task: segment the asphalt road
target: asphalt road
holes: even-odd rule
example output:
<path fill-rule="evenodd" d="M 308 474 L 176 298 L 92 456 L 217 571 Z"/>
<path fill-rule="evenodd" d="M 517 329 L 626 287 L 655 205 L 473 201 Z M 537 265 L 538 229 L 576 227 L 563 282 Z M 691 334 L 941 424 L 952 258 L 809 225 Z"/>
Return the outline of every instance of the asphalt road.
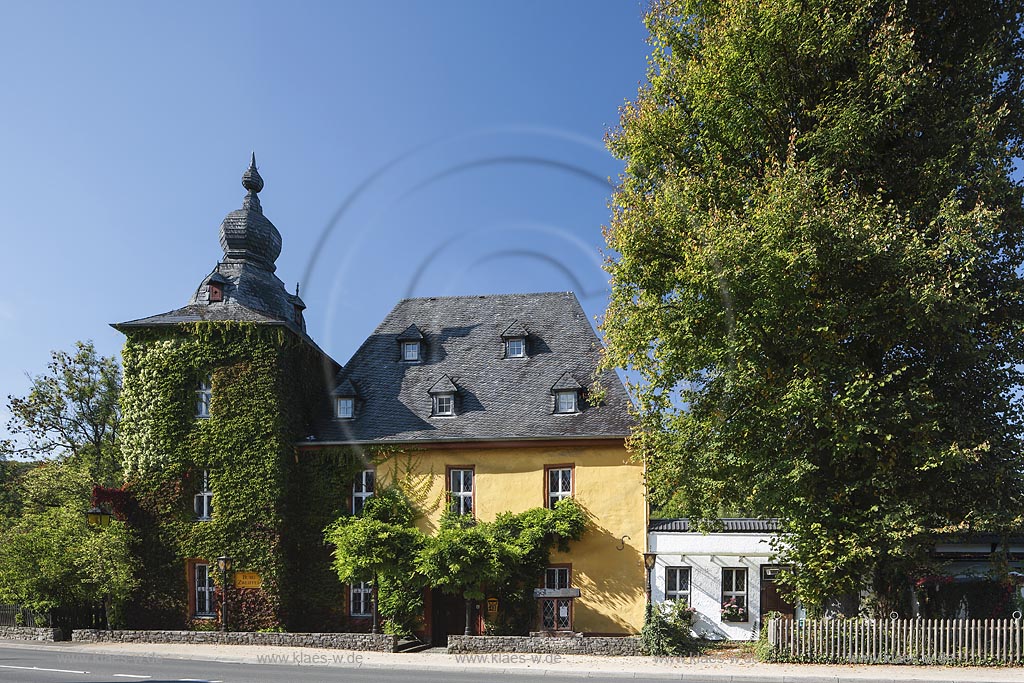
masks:
<path fill-rule="evenodd" d="M 62 650 L 59 646 L 7 647 L 0 645 L 0 681 L 23 683 L 129 683 L 134 680 L 150 683 L 182 683 L 186 681 L 214 683 L 308 683 L 341 681 L 355 683 L 469 683 L 497 681 L 512 681 L 524 683 L 558 680 L 561 676 L 525 673 L 504 674 L 498 671 L 463 672 L 390 668 L 362 668 L 344 660 L 331 664 L 315 661 L 263 664 L 213 662 L 142 656 L 92 654 Z M 629 671 L 623 677 L 601 676 L 604 681 L 626 680 L 637 681 Z M 352 653 L 343 652 L 338 657 L 350 657 Z"/>

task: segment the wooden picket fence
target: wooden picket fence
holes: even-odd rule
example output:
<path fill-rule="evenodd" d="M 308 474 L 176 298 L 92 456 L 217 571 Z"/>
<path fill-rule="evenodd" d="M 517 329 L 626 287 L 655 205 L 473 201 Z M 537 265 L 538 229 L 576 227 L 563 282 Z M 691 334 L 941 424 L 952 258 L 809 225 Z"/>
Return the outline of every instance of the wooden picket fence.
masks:
<path fill-rule="evenodd" d="M 900 619 L 886 620 L 825 618 L 821 619 L 770 619 L 765 627 L 773 661 L 843 663 L 962 664 L 1024 664 L 1024 622 L 1020 619 Z"/>

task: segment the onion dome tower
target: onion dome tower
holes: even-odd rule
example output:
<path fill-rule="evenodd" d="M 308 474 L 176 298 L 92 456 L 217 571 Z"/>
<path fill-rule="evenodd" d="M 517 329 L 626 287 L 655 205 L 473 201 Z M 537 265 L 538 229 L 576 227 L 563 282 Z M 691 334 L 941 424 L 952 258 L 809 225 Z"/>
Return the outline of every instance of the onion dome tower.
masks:
<path fill-rule="evenodd" d="M 258 170 L 253 152 L 249 166 L 242 175 L 242 184 L 247 192 L 240 208 L 228 213 L 220 224 L 219 239 L 224 253 L 214 270 L 205 277 L 185 307 L 159 315 L 120 324 L 116 327 L 139 327 L 186 322 L 226 320 L 286 325 L 305 337 L 304 304 L 297 292 L 291 295 L 276 274 L 276 261 L 282 250 L 281 233 L 265 215 L 258 195 L 264 187 L 264 181 Z"/>

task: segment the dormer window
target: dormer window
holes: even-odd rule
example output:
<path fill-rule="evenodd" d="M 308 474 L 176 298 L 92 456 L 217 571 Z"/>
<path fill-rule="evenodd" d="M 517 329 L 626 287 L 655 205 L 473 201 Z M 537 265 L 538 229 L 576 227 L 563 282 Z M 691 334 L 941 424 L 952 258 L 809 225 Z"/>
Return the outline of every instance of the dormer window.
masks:
<path fill-rule="evenodd" d="M 506 358 L 521 358 L 525 357 L 525 339 L 521 338 L 510 338 L 505 341 L 506 353 Z"/>
<path fill-rule="evenodd" d="M 335 399 L 335 417 L 343 419 L 349 419 L 354 417 L 354 398 L 350 397 L 339 397 Z"/>
<path fill-rule="evenodd" d="M 555 413 L 573 413 L 578 412 L 578 392 L 574 390 L 568 390 L 564 391 L 559 391 L 555 393 L 556 401 Z"/>
<path fill-rule="evenodd" d="M 399 357 L 402 362 L 418 362 L 422 360 L 423 356 L 425 337 L 416 325 L 412 324 L 403 331 L 397 338 L 399 345 Z"/>
<path fill-rule="evenodd" d="M 359 394 L 349 378 L 344 378 L 332 393 L 334 400 L 334 417 L 340 419 L 349 419 L 354 418 L 355 414 L 356 400 Z"/>
<path fill-rule="evenodd" d="M 210 409 L 212 398 L 212 383 L 211 378 L 207 375 L 199 384 L 195 392 L 196 396 L 195 415 L 198 418 L 210 418 Z"/>
<path fill-rule="evenodd" d="M 529 333 L 523 324 L 516 319 L 502 332 L 501 337 L 504 343 L 505 358 L 524 358 L 527 354 L 527 339 Z"/>
<path fill-rule="evenodd" d="M 448 375 L 444 375 L 427 391 L 432 399 L 432 416 L 439 417 L 455 416 L 455 396 L 458 391 L 458 387 Z"/>
<path fill-rule="evenodd" d="M 223 302 L 224 294 L 225 286 L 230 282 L 217 270 L 209 277 L 206 283 L 207 287 L 207 303 Z"/>
<path fill-rule="evenodd" d="M 552 387 L 551 391 L 554 399 L 554 413 L 559 414 L 567 414 L 578 413 L 580 409 L 579 402 L 580 397 L 583 387 L 570 372 L 565 372 Z"/>
<path fill-rule="evenodd" d="M 433 416 L 454 416 L 454 394 L 438 394 L 433 397 Z"/>

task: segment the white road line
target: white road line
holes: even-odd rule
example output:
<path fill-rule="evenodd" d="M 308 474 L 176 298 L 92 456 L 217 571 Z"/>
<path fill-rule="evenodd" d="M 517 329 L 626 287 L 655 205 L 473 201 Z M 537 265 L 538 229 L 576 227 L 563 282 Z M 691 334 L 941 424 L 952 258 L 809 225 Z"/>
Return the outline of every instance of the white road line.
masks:
<path fill-rule="evenodd" d="M 54 672 L 65 673 L 81 674 L 85 675 L 91 673 L 87 671 L 68 670 L 33 667 L 6 665 L 0 665 L 0 668 L 34 671 Z"/>
<path fill-rule="evenodd" d="M 152 677 L 149 675 L 142 675 L 126 674 L 119 673 L 111 675 L 114 677 L 120 677 L 138 679 L 148 679 Z"/>

